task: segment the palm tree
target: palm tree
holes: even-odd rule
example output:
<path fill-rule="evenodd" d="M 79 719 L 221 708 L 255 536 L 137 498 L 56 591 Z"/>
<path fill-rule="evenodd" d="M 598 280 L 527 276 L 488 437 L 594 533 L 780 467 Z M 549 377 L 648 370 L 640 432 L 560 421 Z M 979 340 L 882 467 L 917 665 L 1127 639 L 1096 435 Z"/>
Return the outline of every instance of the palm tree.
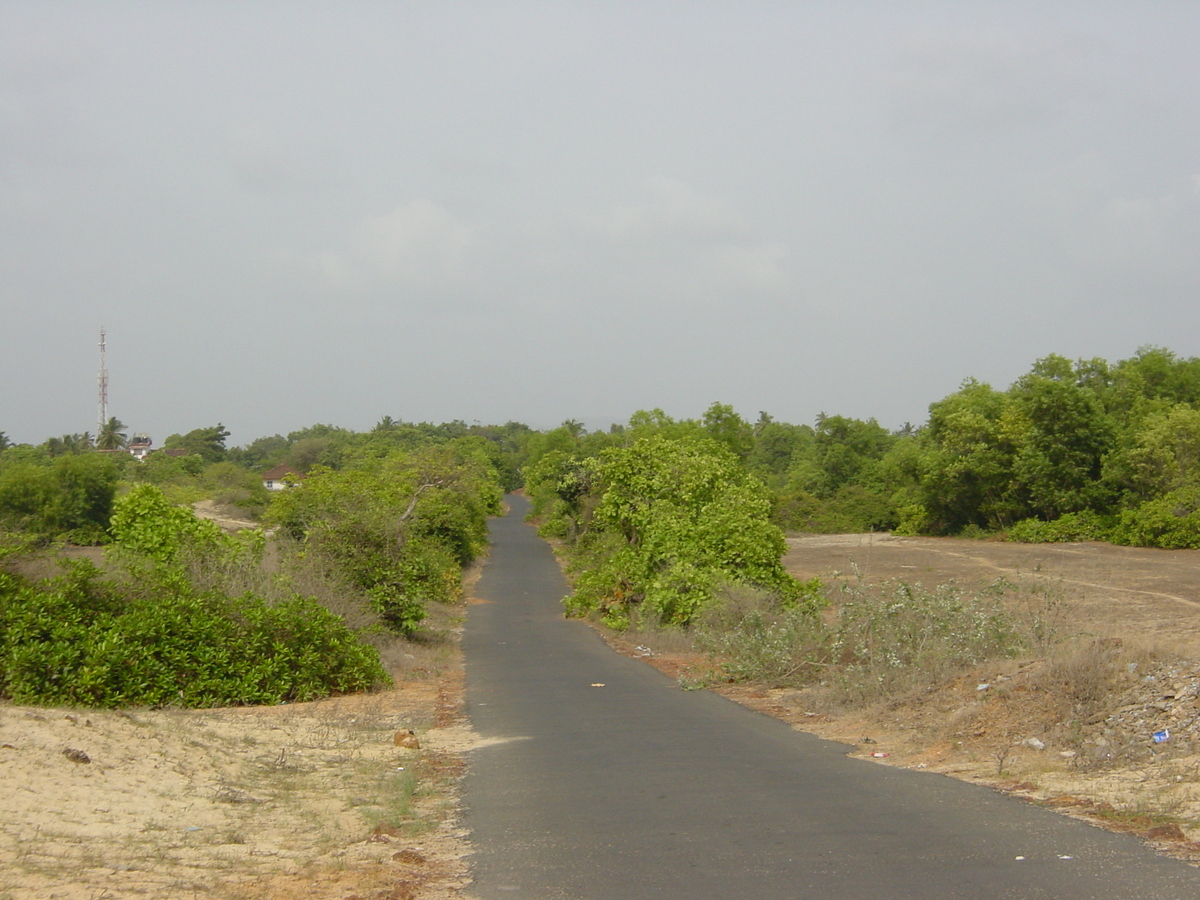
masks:
<path fill-rule="evenodd" d="M 92 436 L 88 432 L 83 433 L 65 434 L 60 437 L 53 437 L 46 440 L 40 447 L 50 456 L 55 457 L 82 453 L 93 449 Z"/>
<path fill-rule="evenodd" d="M 125 431 L 127 426 L 115 417 L 110 417 L 100 430 L 96 443 L 96 448 L 100 450 L 118 450 L 126 448 L 128 444 L 128 437 Z"/>
<path fill-rule="evenodd" d="M 390 415 L 384 415 L 380 421 L 373 427 L 373 432 L 377 433 L 395 430 L 398 424 Z"/>

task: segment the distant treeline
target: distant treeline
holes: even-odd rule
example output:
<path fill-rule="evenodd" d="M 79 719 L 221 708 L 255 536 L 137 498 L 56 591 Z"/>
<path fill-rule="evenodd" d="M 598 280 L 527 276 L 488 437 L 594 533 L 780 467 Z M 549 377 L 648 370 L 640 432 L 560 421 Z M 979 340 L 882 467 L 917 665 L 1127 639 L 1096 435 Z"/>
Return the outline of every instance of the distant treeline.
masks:
<path fill-rule="evenodd" d="M 318 468 L 340 471 L 376 464 L 392 455 L 450 443 L 484 461 L 506 491 L 522 486 L 529 473 L 559 466 L 565 472 L 613 447 L 631 447 L 642 438 L 715 442 L 768 491 L 771 520 L 785 530 L 815 532 L 897 531 L 906 534 L 965 535 L 1005 534 L 1019 540 L 1103 539 L 1120 543 L 1170 547 L 1200 546 L 1200 360 L 1151 346 L 1120 362 L 1045 357 L 1004 391 L 969 378 L 958 391 L 931 404 L 927 422 L 891 431 L 875 421 L 821 414 L 813 425 L 784 423 L 763 412 L 748 420 L 728 405 L 714 402 L 700 419 L 674 419 L 660 410 L 640 411 L 606 431 L 589 432 L 576 420 L 544 432 L 513 421 L 502 425 L 407 423 L 386 417 L 366 433 L 323 424 L 226 449 L 227 432 L 220 424 L 169 437 L 163 444 L 189 455 L 153 454 L 141 464 L 121 453 L 92 454 L 89 435 L 64 435 L 37 446 L 11 446 L 0 432 L 0 489 L 0 528 L 101 540 L 119 483 L 155 483 L 176 503 L 209 497 L 261 515 L 270 499 L 257 474 L 283 463 L 304 474 Z M 103 434 L 107 447 L 121 442 L 122 434 Z"/>
<path fill-rule="evenodd" d="M 928 422 L 891 431 L 874 421 L 822 414 L 813 426 L 781 423 L 765 412 L 749 422 L 727 405 L 714 403 L 700 420 L 674 420 L 659 410 L 635 413 L 627 425 L 588 435 L 571 421 L 552 431 L 528 436 L 524 464 L 527 472 L 549 453 L 562 454 L 559 464 L 567 469 L 610 448 L 655 434 L 674 439 L 710 439 L 723 447 L 771 490 L 773 521 L 786 530 L 829 533 L 889 530 L 907 534 L 982 536 L 1001 533 L 1018 540 L 1109 540 L 1117 543 L 1167 547 L 1200 547 L 1200 359 L 1179 357 L 1164 348 L 1144 348 L 1131 358 L 1114 363 L 1099 359 L 1071 361 L 1059 356 L 1044 357 L 1005 391 L 968 378 L 958 391 L 931 405 Z"/>

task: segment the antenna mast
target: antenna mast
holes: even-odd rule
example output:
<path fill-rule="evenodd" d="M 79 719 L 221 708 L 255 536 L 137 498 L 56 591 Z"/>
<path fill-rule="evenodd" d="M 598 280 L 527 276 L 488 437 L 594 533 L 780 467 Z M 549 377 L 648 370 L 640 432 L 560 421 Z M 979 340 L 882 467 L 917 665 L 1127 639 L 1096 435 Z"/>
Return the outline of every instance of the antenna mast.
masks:
<path fill-rule="evenodd" d="M 102 432 L 108 420 L 108 399 L 107 395 L 108 383 L 108 372 L 106 368 L 105 354 L 106 350 L 106 331 L 101 327 L 99 347 L 100 351 L 100 367 L 98 376 L 99 394 L 99 424 L 97 435 Z"/>

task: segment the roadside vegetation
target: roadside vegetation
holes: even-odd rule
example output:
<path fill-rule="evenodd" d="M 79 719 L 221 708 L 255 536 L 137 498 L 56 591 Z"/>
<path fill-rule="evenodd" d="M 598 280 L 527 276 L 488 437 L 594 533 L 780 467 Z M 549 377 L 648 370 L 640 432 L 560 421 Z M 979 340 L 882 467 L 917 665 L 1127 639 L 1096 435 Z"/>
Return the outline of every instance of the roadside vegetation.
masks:
<path fill-rule="evenodd" d="M 503 481 L 491 441 L 474 434 L 383 428 L 368 438 L 344 434 L 333 467 L 312 462 L 300 488 L 268 493 L 260 477 L 223 446 L 228 433 L 221 425 L 167 438 L 183 455 L 155 454 L 142 463 L 123 452 L 97 454 L 80 442 L 54 441 L 40 447 L 5 447 L 0 459 L 0 699 L 32 705 L 194 707 L 292 702 L 370 690 L 388 684 L 391 664 L 414 648 L 444 639 L 437 627 L 423 628 L 430 607 L 455 603 L 461 594 L 462 574 L 486 548 L 486 517 L 498 513 Z M 189 504 L 202 498 L 262 520 L 263 527 L 230 534 L 194 513 Z M 102 552 L 63 554 L 66 545 L 100 545 Z"/>
<path fill-rule="evenodd" d="M 487 517 L 497 512 L 502 492 L 525 487 L 543 534 L 558 541 L 575 586 L 567 610 L 621 629 L 680 628 L 745 675 L 760 670 L 798 679 L 836 672 L 859 685 L 892 683 L 894 661 L 926 670 L 968 664 L 982 653 L 1016 653 L 1030 637 L 1002 618 L 991 599 L 897 586 L 876 597 L 833 595 L 821 583 L 796 581 L 781 567 L 785 532 L 870 532 L 1003 538 L 1030 542 L 1096 540 L 1156 547 L 1200 547 L 1200 361 L 1145 347 L 1132 358 L 1114 363 L 1047 356 L 1004 391 L 968 378 L 957 392 L 931 404 L 928 422 L 889 431 L 876 421 L 821 414 L 813 425 L 783 423 L 764 412 L 749 421 L 727 404 L 713 403 L 699 419 L 675 419 L 660 410 L 636 411 L 626 423 L 591 433 L 575 420 L 544 432 L 513 422 L 500 426 L 408 423 L 385 417 L 366 433 L 323 424 L 229 448 L 222 423 L 166 437 L 163 450 L 135 461 L 124 424 L 111 418 L 98 435 L 70 434 L 16 447 L 0 433 L 0 525 L 5 555 L 2 630 L 5 696 L 164 704 L 170 667 L 131 686 L 99 673 L 139 654 L 136 634 L 151 634 L 136 615 L 177 619 L 198 630 L 154 636 L 157 643 L 211 643 L 222 627 L 275 647 L 320 636 L 325 644 L 279 651 L 307 657 L 327 682 L 273 678 L 203 689 L 191 702 L 230 702 L 361 689 L 381 682 L 379 652 L 395 641 L 421 641 L 428 610 L 457 597 L 462 570 L 485 549 Z M 194 519 L 189 508 L 201 500 L 270 529 L 274 537 L 233 539 Z M 103 557 L 53 573 L 15 561 L 65 544 L 106 546 Z M 58 604 L 64 625 L 40 630 L 27 620 L 33 610 Z M 299 487 L 268 492 L 261 473 L 282 464 Z M 15 662 L 35 644 L 55 648 L 54 662 Z M 216 620 L 170 611 L 172 603 L 209 610 Z M 874 644 L 891 629 L 904 652 Z M 110 645 L 99 638 L 101 621 L 112 624 Z M 169 597 L 156 607 L 138 599 Z"/>

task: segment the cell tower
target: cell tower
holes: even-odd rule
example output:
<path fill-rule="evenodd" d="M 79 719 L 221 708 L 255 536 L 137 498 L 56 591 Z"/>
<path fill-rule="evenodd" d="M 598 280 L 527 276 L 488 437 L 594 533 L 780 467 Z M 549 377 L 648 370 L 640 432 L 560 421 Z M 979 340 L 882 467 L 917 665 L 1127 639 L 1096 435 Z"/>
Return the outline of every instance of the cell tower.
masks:
<path fill-rule="evenodd" d="M 108 385 L 108 374 L 105 357 L 106 347 L 106 331 L 101 327 L 99 347 L 100 351 L 100 367 L 98 376 L 99 394 L 99 422 L 97 436 L 102 432 L 108 420 L 108 399 L 107 395 Z"/>

